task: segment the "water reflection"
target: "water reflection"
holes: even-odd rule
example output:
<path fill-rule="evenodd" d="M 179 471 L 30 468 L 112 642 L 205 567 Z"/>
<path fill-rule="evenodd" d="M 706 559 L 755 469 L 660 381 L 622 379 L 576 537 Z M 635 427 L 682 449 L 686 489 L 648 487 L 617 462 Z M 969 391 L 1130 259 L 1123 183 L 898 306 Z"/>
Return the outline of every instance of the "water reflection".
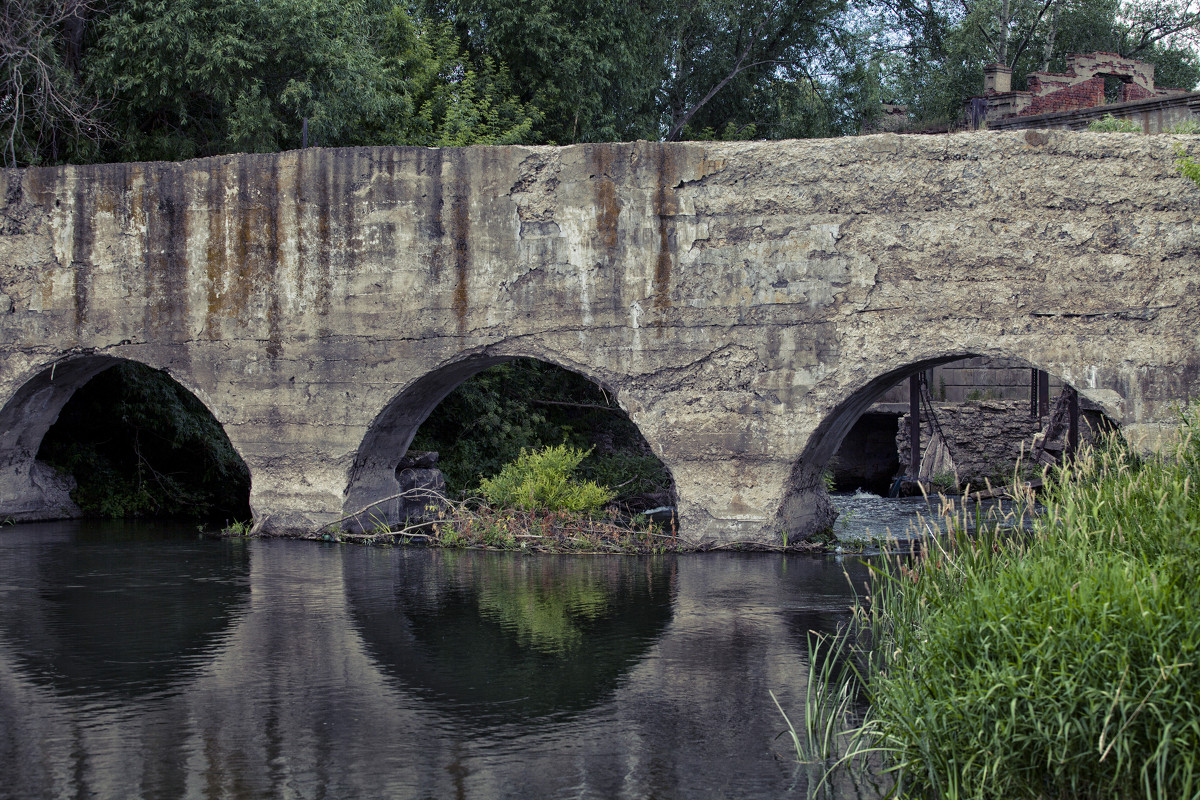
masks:
<path fill-rule="evenodd" d="M 672 558 L 524 556 L 476 551 L 386 551 L 362 549 L 345 554 L 345 583 L 355 625 L 379 666 L 406 687 L 422 689 L 441 706 L 466 713 L 477 720 L 498 722 L 553 713 L 561 715 L 592 707 L 610 693 L 628 667 L 637 661 L 670 622 L 675 570 Z"/>
<path fill-rule="evenodd" d="M 198 542 L 194 529 L 128 521 L 95 523 L 82 528 L 73 523 L 26 525 L 3 531 L 3 553 L 8 565 L 0 586 L 0 638 L 34 683 L 61 694 L 137 696 L 160 691 L 187 678 L 222 632 L 228 629 L 248 600 L 249 554 L 244 542 Z"/>
<path fill-rule="evenodd" d="M 358 547 L 272 540 L 243 542 L 141 541 L 32 532 L 31 526 L 0 529 L 0 592 L 19 621 L 0 622 L 0 797 L 182 797 L 612 798 L 805 797 L 807 777 L 794 760 L 769 691 L 795 715 L 803 715 L 808 629 L 833 630 L 846 618 L 851 599 L 843 568 L 862 583 L 859 561 L 734 553 L 663 558 L 565 558 Z M 119 655 L 143 666 L 104 677 L 79 671 Z M 74 636 L 114 615 L 110 643 Z M 147 684 L 146 670 L 157 663 L 169 677 Z M 102 612 L 86 608 L 97 594 L 110 593 Z M 123 611 L 137 596 L 148 615 Z M 37 669 L 20 651 L 41 648 Z M 56 664 L 76 662 L 70 682 Z M 44 648 L 36 639 L 45 624 L 52 629 Z"/>

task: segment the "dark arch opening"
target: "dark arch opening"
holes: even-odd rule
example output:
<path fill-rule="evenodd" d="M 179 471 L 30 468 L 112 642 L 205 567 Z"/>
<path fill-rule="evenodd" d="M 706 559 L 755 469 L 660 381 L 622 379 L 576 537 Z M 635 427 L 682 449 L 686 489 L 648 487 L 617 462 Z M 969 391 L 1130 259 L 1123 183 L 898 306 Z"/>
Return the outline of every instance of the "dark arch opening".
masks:
<path fill-rule="evenodd" d="M 480 357 L 457 362 L 427 375 L 396 397 L 374 422 L 360 448 L 347 494 L 346 513 L 353 514 L 371 506 L 374 517 L 400 523 L 413 510 L 382 500 L 407 487 L 410 481 L 426 479 L 420 470 L 435 467 L 445 476 L 446 491 L 455 496 L 477 487 L 480 477 L 489 477 L 519 455 L 522 447 L 530 449 L 563 443 L 593 451 L 580 465 L 580 477 L 613 487 L 618 493 L 617 502 L 630 513 L 674 505 L 674 487 L 669 471 L 655 455 L 637 427 L 615 400 L 615 392 L 589 377 L 547 361 L 530 358 Z M 437 452 L 436 462 L 426 453 Z"/>
<path fill-rule="evenodd" d="M 1049 374 L 1043 391 L 1048 394 L 1050 409 L 1041 408 L 1033 381 L 1037 366 L 1019 358 L 996 358 L 964 353 L 916 362 L 885 373 L 861 388 L 827 416 L 801 460 L 830 470 L 835 491 L 852 491 L 858 488 L 886 496 L 890 485 L 908 470 L 907 425 L 904 420 L 909 411 L 908 378 L 923 374 L 928 408 L 922 403 L 922 437 L 925 442 L 932 426 L 928 413 L 931 409 L 941 432 L 945 433 L 960 482 L 980 486 L 986 478 L 994 483 L 1011 477 L 1022 440 L 1028 446 L 1048 422 L 1056 400 L 1067 385 L 1080 393 L 1080 433 L 1084 440 L 1119 427 L 1103 406 L 1087 399 L 1087 391 Z"/>
<path fill-rule="evenodd" d="M 72 515 L 113 518 L 138 517 L 184 517 L 212 520 L 249 520 L 249 470 L 232 446 L 221 425 L 202 402 L 167 373 L 133 361 L 96 356 L 54 365 L 27 384 L 4 412 L 4 423 L 25 428 L 24 451 L 36 453 L 34 464 L 48 465 L 73 484 L 69 496 L 78 510 L 71 514 L 42 513 L 41 518 Z"/>

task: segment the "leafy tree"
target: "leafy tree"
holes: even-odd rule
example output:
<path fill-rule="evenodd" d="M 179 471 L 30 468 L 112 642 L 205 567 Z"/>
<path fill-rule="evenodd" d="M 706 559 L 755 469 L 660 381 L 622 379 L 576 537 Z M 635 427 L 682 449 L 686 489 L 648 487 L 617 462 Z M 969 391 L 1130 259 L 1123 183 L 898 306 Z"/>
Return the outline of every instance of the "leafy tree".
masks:
<path fill-rule="evenodd" d="M 0 7 L 0 141 L 3 166 L 11 167 L 26 164 L 53 163 L 62 160 L 87 160 L 106 131 L 100 117 L 102 102 L 85 91 L 78 73 L 78 54 L 83 30 L 92 12 L 88 0 L 2 0 Z"/>
<path fill-rule="evenodd" d="M 847 0 L 812 0 L 803 4 L 779 0 L 680 0 L 667 4 L 652 4 L 644 0 L 568 2 L 564 0 L 426 0 L 425 14 L 450 20 L 474 60 L 487 55 L 508 66 L 523 99 L 545 113 L 534 134 L 539 141 L 559 143 L 640 139 L 739 138 L 824 135 L 849 128 L 842 111 L 851 92 L 839 94 L 841 79 L 856 67 L 845 23 Z"/>
<path fill-rule="evenodd" d="M 535 136 L 541 142 L 568 144 L 575 142 L 660 138 L 656 104 L 663 73 L 661 30 L 657 29 L 658 5 L 643 0 L 426 0 L 423 9 L 424 18 L 447 21 L 458 36 L 473 64 L 489 60 L 506 65 L 520 91 L 520 99 L 544 113 Z"/>
<path fill-rule="evenodd" d="M 324 145 L 505 143 L 523 140 L 532 126 L 532 112 L 512 99 L 504 71 L 486 62 L 481 68 L 463 64 L 455 42 L 444 27 L 417 25 L 402 7 L 382 0 L 219 0 L 121 0 L 98 26 L 90 61 L 92 86 L 115 86 L 112 120 L 119 135 L 113 157 L 121 159 L 175 159 L 237 151 L 268 152 L 300 146 L 303 121 L 307 118 L 311 141 Z"/>
<path fill-rule="evenodd" d="M 672 32 L 663 91 L 666 140 L 679 139 L 690 129 L 740 129 L 769 134 L 812 135 L 828 133 L 832 128 L 829 110 L 822 107 L 824 87 L 814 72 L 843 39 L 842 14 L 846 5 L 840 0 L 817 0 L 800 4 L 785 0 L 682 0 L 664 7 L 664 26 Z"/>
<path fill-rule="evenodd" d="M 372 143 L 435 146 L 497 145 L 521 143 L 531 138 L 534 124 L 542 117 L 534 106 L 522 103 L 516 96 L 507 68 L 486 56 L 477 65 L 468 60 L 450 24 L 445 21 L 417 22 L 398 6 L 391 9 L 379 46 L 388 89 L 402 99 L 407 113 L 388 120 L 385 124 L 366 128 L 362 134 Z"/>

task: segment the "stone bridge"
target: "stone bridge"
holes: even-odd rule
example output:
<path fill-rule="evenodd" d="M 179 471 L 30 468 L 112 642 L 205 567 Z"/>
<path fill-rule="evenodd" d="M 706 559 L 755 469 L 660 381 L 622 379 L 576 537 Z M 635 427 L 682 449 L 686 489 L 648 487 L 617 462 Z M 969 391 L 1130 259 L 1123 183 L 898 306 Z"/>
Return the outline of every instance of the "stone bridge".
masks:
<path fill-rule="evenodd" d="M 834 517 L 819 476 L 847 430 L 878 393 L 916 370 L 971 355 L 1017 358 L 1068 381 L 1107 411 L 1134 441 L 1151 448 L 1175 418 L 1175 407 L 1200 393 L 1200 191 L 1173 170 L 1178 138 L 1025 131 L 932 137 L 884 135 L 823 141 L 597 145 L 457 149 L 371 148 L 229 156 L 171 164 L 121 164 L 5 171 L 0 232 L 0 518 L 31 519 L 61 516 L 61 485 L 35 458 L 41 439 L 73 391 L 120 358 L 164 369 L 208 406 L 250 469 L 255 526 L 263 533 L 309 531 L 396 492 L 395 468 L 416 430 L 437 403 L 466 377 L 509 358 L 534 357 L 580 372 L 605 388 L 634 421 L 675 478 L 681 534 L 695 540 L 769 540 L 825 527 Z"/>

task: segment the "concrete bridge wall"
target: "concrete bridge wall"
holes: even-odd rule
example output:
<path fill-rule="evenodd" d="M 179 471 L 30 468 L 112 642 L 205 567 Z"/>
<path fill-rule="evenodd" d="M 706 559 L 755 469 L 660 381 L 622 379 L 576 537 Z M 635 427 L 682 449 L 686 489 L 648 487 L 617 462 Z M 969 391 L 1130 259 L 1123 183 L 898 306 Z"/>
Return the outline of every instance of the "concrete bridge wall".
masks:
<path fill-rule="evenodd" d="M 858 414 L 876 395 L 912 371 L 971 355 L 1020 359 L 1076 386 L 1149 446 L 1173 418 L 1172 406 L 1200 393 L 1200 190 L 1174 173 L 1173 138 L 1027 131 L 931 137 L 880 136 L 804 142 L 633 144 L 458 149 L 372 148 L 221 157 L 174 164 L 126 164 L 5 171 L 0 221 L 0 517 L 34 518 L 58 513 L 52 479 L 34 460 L 41 438 L 75 388 L 119 357 L 165 369 L 210 408 L 251 470 L 255 523 L 263 533 L 311 529 L 396 491 L 394 468 L 420 422 L 463 379 L 508 357 L 536 357 L 585 374 L 615 395 L 676 479 L 682 534 L 697 540 L 770 539 L 814 530 L 832 520 L 819 473 Z"/>

